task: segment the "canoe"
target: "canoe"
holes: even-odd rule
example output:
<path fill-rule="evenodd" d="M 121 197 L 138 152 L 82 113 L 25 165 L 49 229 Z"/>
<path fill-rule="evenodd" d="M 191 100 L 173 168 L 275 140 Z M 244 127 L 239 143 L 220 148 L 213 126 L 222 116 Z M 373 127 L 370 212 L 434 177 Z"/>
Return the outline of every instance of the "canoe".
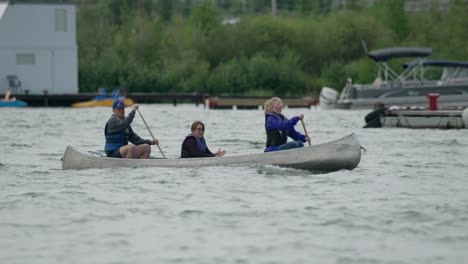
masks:
<path fill-rule="evenodd" d="M 116 99 L 109 98 L 108 99 L 104 99 L 96 100 L 95 99 L 87 101 L 75 103 L 72 104 L 72 107 L 77 108 L 99 107 L 112 107 L 112 105 L 115 100 Z M 133 105 L 134 103 L 134 101 L 133 100 L 129 98 L 125 98 L 124 100 L 125 106 L 127 106 L 128 107 Z"/>
<path fill-rule="evenodd" d="M 160 159 L 156 158 L 148 159 L 127 159 L 109 158 L 101 155 L 95 152 L 90 152 L 78 149 L 71 146 L 67 146 L 62 160 L 62 166 L 63 170 L 74 169 L 110 168 L 121 167 L 151 167 L 184 168 L 214 166 L 260 165 L 273 165 L 290 168 L 322 172 L 331 172 L 344 169 L 351 170 L 355 168 L 359 163 L 361 158 L 361 146 L 355 134 L 353 133 L 340 139 L 326 143 L 294 149 L 273 152 L 217 157 L 208 158 L 170 159 Z"/>

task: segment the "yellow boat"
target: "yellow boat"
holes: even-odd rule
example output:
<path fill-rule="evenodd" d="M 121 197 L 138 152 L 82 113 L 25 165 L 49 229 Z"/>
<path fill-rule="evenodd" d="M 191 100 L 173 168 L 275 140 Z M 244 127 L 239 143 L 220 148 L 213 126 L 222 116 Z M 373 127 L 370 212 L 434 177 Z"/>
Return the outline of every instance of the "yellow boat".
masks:
<path fill-rule="evenodd" d="M 77 108 L 99 107 L 112 107 L 112 105 L 115 100 L 116 99 L 112 99 L 108 98 L 110 99 L 106 99 L 96 100 L 94 99 L 89 101 L 74 103 L 73 102 L 72 107 Z M 124 100 L 123 98 L 126 107 L 132 106 L 134 103 L 134 101 L 133 100 L 129 98 L 125 98 Z"/>
<path fill-rule="evenodd" d="M 133 99 L 122 97 L 119 89 L 115 89 L 113 90 L 111 95 L 107 95 L 106 92 L 106 88 L 99 88 L 99 95 L 88 101 L 82 102 L 73 103 L 71 106 L 75 108 L 101 107 L 111 107 L 113 103 L 116 99 L 120 99 L 124 100 L 126 107 L 132 106 L 134 103 Z"/>

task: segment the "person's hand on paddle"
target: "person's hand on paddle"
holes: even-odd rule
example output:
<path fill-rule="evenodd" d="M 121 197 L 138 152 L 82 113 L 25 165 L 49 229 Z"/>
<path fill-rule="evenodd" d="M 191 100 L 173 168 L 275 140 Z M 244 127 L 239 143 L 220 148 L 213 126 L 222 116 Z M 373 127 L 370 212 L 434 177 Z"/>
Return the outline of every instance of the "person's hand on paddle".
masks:
<path fill-rule="evenodd" d="M 302 124 L 305 134 L 305 138 L 309 145 L 310 147 L 311 145 L 311 141 L 306 128 L 303 120 L 304 119 L 304 115 L 302 114 L 301 113 L 298 117 Z"/>
<path fill-rule="evenodd" d="M 139 108 L 139 105 L 135 104 L 134 103 L 132 111 L 136 112 Z"/>
<path fill-rule="evenodd" d="M 224 150 L 219 149 L 215 155 L 216 157 L 220 157 L 225 155 L 226 151 Z"/>
<path fill-rule="evenodd" d="M 151 145 L 159 145 L 159 141 L 157 139 L 153 139 L 152 141 L 151 139 Z"/>

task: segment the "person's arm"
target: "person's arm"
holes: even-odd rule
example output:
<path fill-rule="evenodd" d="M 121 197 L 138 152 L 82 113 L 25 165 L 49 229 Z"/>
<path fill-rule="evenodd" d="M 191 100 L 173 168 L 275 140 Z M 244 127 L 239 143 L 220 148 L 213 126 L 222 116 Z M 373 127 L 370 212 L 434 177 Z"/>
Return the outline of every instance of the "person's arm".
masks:
<path fill-rule="evenodd" d="M 126 118 L 122 119 L 120 119 L 114 116 L 112 116 L 109 120 L 107 124 L 107 133 L 116 133 L 130 126 L 135 116 L 135 111 L 131 111 Z"/>
<path fill-rule="evenodd" d="M 288 132 L 288 136 L 292 138 L 293 140 L 298 141 L 306 142 L 307 141 L 305 135 L 302 134 L 297 131 L 296 131 L 294 127 L 291 127 Z"/>
<path fill-rule="evenodd" d="M 215 154 L 210 151 L 208 147 L 208 145 L 205 150 L 205 153 L 215 155 Z"/>
<path fill-rule="evenodd" d="M 292 117 L 294 118 L 283 120 L 279 117 L 271 115 L 267 116 L 266 127 L 269 130 L 288 130 L 296 125 L 300 117 L 296 116 Z"/>
<path fill-rule="evenodd" d="M 140 137 L 135 133 L 131 127 L 130 125 L 129 128 L 129 142 L 133 143 L 135 145 L 147 144 L 152 145 L 152 141 L 150 140 L 144 139 Z"/>
<path fill-rule="evenodd" d="M 208 153 L 201 152 L 198 148 L 197 143 L 195 139 L 191 138 L 185 142 L 185 148 L 189 153 L 190 157 L 214 157 L 215 155 L 216 154 L 211 153 L 208 148 L 206 150 Z"/>

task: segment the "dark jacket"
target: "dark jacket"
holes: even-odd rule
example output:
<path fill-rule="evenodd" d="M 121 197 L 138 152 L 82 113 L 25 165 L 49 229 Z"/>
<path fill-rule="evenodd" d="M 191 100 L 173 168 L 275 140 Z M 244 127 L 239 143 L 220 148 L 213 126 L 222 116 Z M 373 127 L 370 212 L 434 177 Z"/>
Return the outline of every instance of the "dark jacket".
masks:
<path fill-rule="evenodd" d="M 274 151 L 278 150 L 278 146 L 286 143 L 288 136 L 294 140 L 299 141 L 306 142 L 306 139 L 304 135 L 296 131 L 294 127 L 299 120 L 298 115 L 288 120 L 284 115 L 280 114 L 272 113 L 268 113 L 265 117 L 265 128 L 267 135 L 266 145 L 265 152 Z"/>
<path fill-rule="evenodd" d="M 208 148 L 208 147 L 203 151 L 199 150 L 198 144 L 194 136 L 193 136 L 188 135 L 184 140 L 182 144 L 181 151 L 181 158 L 187 158 L 208 157 L 214 157 L 215 155 Z"/>

